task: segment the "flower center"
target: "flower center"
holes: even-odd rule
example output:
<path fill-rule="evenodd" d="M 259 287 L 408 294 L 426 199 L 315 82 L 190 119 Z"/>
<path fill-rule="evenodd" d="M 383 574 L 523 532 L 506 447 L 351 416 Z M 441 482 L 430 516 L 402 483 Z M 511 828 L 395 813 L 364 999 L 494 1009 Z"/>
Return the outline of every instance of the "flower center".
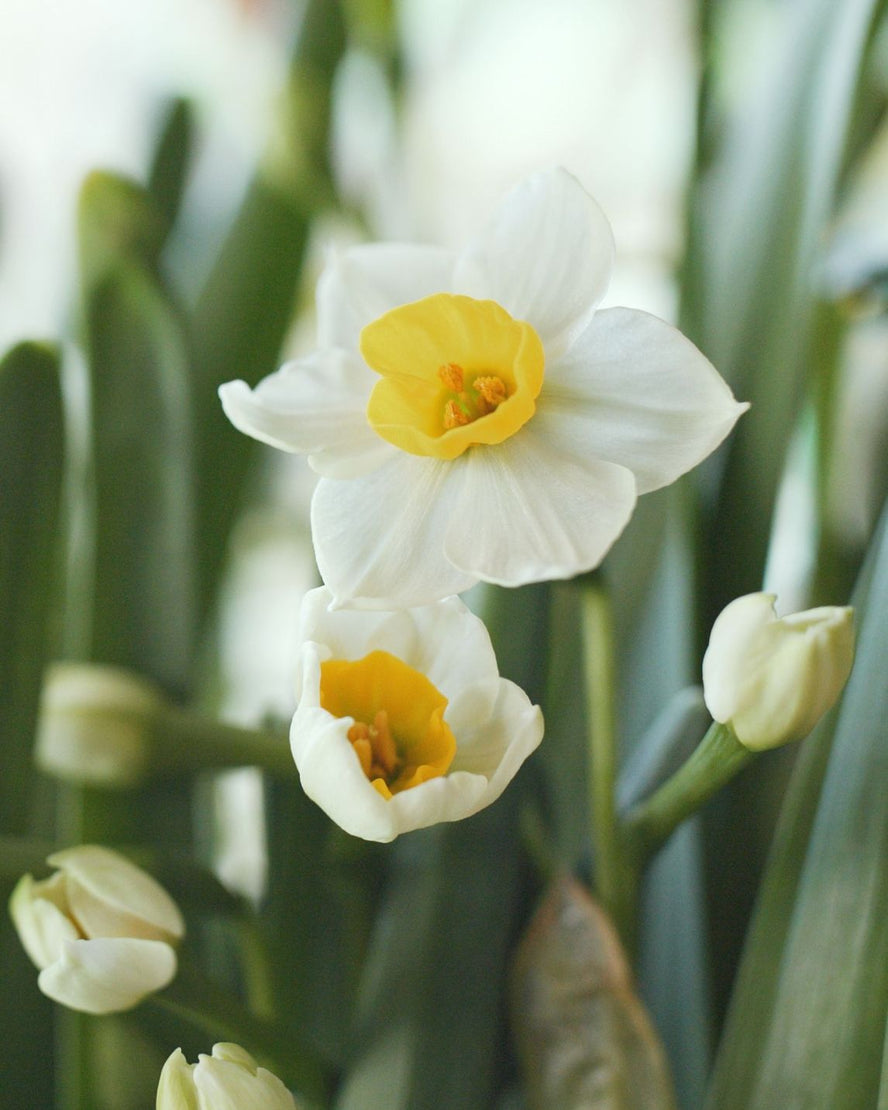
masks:
<path fill-rule="evenodd" d="M 499 304 L 459 295 L 437 294 L 392 310 L 362 329 L 360 349 L 368 365 L 381 375 L 370 396 L 367 413 L 369 423 L 381 437 L 411 454 L 453 459 L 475 444 L 498 444 L 511 436 L 532 417 L 544 377 L 544 355 L 541 340 L 531 325 L 514 319 Z"/>
<path fill-rule="evenodd" d="M 347 734 L 366 776 L 381 795 L 388 799 L 394 794 L 447 773 L 456 751 L 456 740 L 442 717 L 448 701 L 424 675 L 389 653 L 377 650 L 356 661 L 330 660 L 321 664 L 320 702 L 322 707 L 336 717 L 352 717 L 354 721 Z"/>

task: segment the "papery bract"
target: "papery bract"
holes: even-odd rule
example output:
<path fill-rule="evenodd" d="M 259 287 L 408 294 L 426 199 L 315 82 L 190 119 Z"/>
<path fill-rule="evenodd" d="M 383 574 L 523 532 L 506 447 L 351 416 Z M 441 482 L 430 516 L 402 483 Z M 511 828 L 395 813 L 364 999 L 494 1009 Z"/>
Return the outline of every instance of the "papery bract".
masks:
<path fill-rule="evenodd" d="M 174 946 L 184 934 L 184 922 L 176 904 L 153 878 L 116 852 L 96 845 L 84 845 L 52 854 L 47 861 L 59 869 L 48 879 L 36 882 L 26 874 L 15 887 L 10 900 L 10 914 L 26 952 L 40 971 L 38 986 L 50 998 L 74 1009 L 99 1014 L 131 1009 L 146 995 L 163 988 L 175 977 L 177 964 Z"/>
<path fill-rule="evenodd" d="M 756 593 L 733 600 L 715 620 L 703 664 L 704 699 L 713 719 L 730 726 L 742 744 L 753 750 L 768 749 L 806 736 L 840 695 L 850 672 L 854 655 L 853 609 L 845 607 L 821 607 L 777 619 L 774 594 Z"/>
<path fill-rule="evenodd" d="M 518 686 L 500 677 L 486 627 L 458 598 L 452 597 L 425 607 L 393 611 L 330 608 L 332 594 L 324 587 L 307 594 L 301 613 L 301 647 L 297 680 L 298 708 L 291 726 L 291 746 L 305 792 L 346 831 L 369 840 L 390 841 L 402 832 L 469 816 L 496 800 L 543 737 L 542 715 Z"/>
<path fill-rule="evenodd" d="M 321 477 L 312 502 L 312 533 L 320 571 L 338 600 L 371 606 L 420 605 L 466 589 L 481 579 L 509 586 L 571 576 L 597 566 L 626 524 L 638 495 L 671 483 L 716 448 L 743 410 L 709 362 L 677 329 L 647 314 L 623 308 L 595 311 L 608 286 L 614 249 L 608 221 L 575 179 L 560 169 L 532 177 L 508 195 L 485 232 L 460 254 L 420 246 L 368 245 L 333 255 L 318 285 L 318 352 L 285 366 L 252 390 L 243 382 L 230 382 L 219 390 L 225 411 L 238 429 L 278 448 L 304 453 Z"/>

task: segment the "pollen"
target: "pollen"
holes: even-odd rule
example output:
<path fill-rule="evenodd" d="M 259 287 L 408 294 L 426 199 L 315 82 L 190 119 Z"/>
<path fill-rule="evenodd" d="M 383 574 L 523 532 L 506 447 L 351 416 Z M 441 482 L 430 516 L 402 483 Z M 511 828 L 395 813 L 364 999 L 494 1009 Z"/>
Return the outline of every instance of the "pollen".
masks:
<path fill-rule="evenodd" d="M 456 393 L 461 393 L 464 388 L 464 372 L 461 366 L 452 362 L 443 365 L 439 367 L 437 372 L 440 380 L 449 391 Z"/>
<path fill-rule="evenodd" d="M 450 399 L 444 404 L 443 422 L 444 426 L 447 430 L 466 425 L 471 422 L 472 417 L 461 408 L 459 402 L 454 399 Z"/>
<path fill-rule="evenodd" d="M 475 379 L 472 384 L 472 388 L 479 396 L 478 407 L 484 406 L 487 413 L 494 411 L 498 405 L 507 399 L 507 388 L 502 379 L 496 376 L 483 376 Z"/>

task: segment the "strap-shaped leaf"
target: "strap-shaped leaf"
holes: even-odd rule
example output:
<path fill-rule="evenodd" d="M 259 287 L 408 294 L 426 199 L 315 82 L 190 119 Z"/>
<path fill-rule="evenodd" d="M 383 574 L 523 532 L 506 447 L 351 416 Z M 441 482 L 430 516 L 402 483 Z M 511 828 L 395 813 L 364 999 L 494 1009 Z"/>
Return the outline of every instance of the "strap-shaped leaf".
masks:
<path fill-rule="evenodd" d="M 85 315 L 91 386 L 95 524 L 93 615 L 90 656 L 97 661 L 132 667 L 173 691 L 181 691 L 187 684 L 192 648 L 192 505 L 189 406 L 186 357 L 178 317 L 155 279 L 134 261 L 122 260 L 85 292 Z"/>
<path fill-rule="evenodd" d="M 50 617 L 58 598 L 60 524 L 59 509 L 64 449 L 64 436 L 58 353 L 51 347 L 24 342 L 10 351 L 0 364 L 0 611 L 3 632 L 0 641 L 0 830 L 7 833 L 26 831 L 31 803 L 32 757 L 36 716 L 43 671 L 50 653 Z"/>
<path fill-rule="evenodd" d="M 884 663 L 888 647 L 888 530 L 885 517 L 855 598 L 860 625 L 856 662 L 841 705 L 807 742 L 786 802 L 749 939 L 710 1094 L 710 1110 L 762 1110 L 777 1105 L 818 1110 L 849 1110 L 876 1105 L 888 1002 L 888 934 L 884 926 L 888 909 L 888 789 L 888 754 L 884 734 L 888 697 Z"/>

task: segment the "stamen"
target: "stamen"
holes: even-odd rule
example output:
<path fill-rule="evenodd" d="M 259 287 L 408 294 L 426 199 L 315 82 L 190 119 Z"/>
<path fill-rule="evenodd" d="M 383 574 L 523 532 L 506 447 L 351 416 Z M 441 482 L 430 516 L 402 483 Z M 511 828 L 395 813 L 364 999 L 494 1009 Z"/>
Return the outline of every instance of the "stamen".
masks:
<path fill-rule="evenodd" d="M 464 388 L 464 373 L 462 367 L 455 363 L 448 363 L 439 367 L 438 372 L 438 376 L 447 389 L 455 393 L 460 393 Z"/>
<path fill-rule="evenodd" d="M 488 407 L 487 412 L 492 411 L 508 397 L 505 383 L 498 376 L 485 376 L 474 379 L 471 387 L 478 393 L 480 398 Z"/>
<path fill-rule="evenodd" d="M 385 710 L 380 710 L 375 713 L 372 725 L 362 721 L 357 721 L 347 730 L 347 737 L 359 758 L 363 772 L 371 781 L 378 778 L 388 782 L 395 778 L 399 769 L 399 760 L 396 745 L 389 726 L 388 715 Z"/>
<path fill-rule="evenodd" d="M 446 430 L 470 424 L 471 420 L 470 416 L 463 410 L 455 400 L 451 399 L 446 402 L 444 406 L 443 423 Z"/>

